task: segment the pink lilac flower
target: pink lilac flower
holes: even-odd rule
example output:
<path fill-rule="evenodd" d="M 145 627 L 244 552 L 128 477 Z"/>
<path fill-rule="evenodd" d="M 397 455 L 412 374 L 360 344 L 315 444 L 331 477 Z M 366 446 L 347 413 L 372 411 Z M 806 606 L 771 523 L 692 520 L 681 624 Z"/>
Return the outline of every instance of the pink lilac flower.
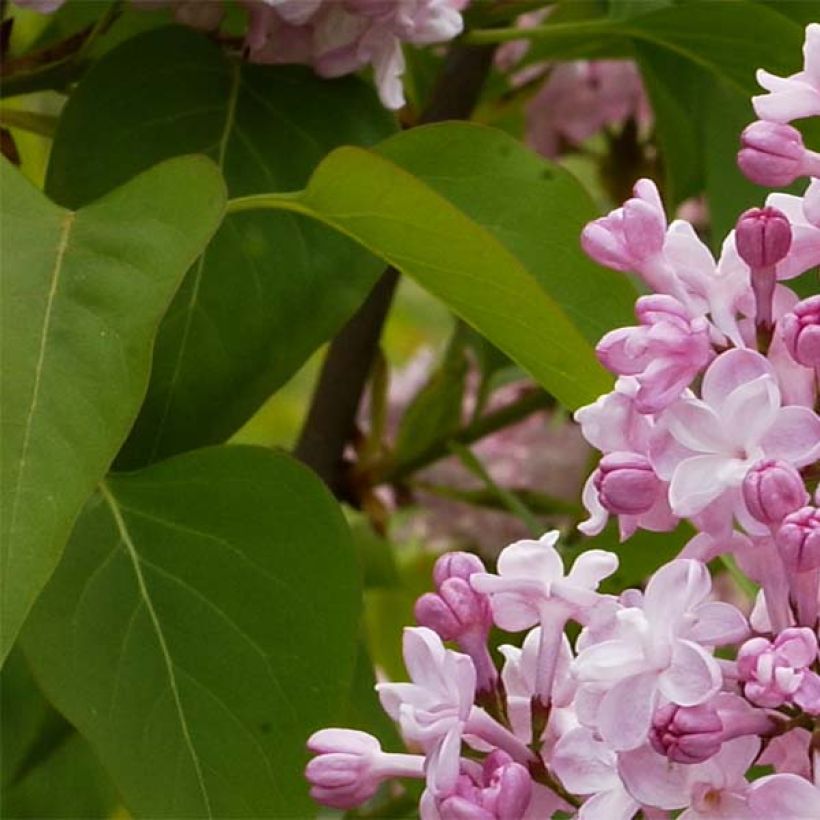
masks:
<path fill-rule="evenodd" d="M 472 775 L 464 773 L 459 776 L 454 789 L 450 794 L 438 799 L 429 792 L 423 797 L 420 806 L 420 815 L 423 820 L 502 820 L 525 817 L 533 795 L 533 782 L 526 767 L 516 762 L 506 753 L 496 749 L 486 757 L 478 773 Z"/>
<path fill-rule="evenodd" d="M 473 705 L 476 678 L 474 666 L 467 656 L 445 649 L 438 635 L 427 628 L 405 628 L 404 635 L 404 660 L 412 683 L 381 683 L 376 686 L 384 710 L 398 723 L 406 740 L 420 745 L 427 755 L 426 771 L 428 787 L 436 794 L 449 792 L 458 777 L 462 734 Z"/>
<path fill-rule="evenodd" d="M 614 749 L 587 727 L 580 726 L 571 729 L 562 735 L 550 757 L 550 767 L 565 788 L 574 794 L 588 796 L 578 814 L 579 820 L 630 820 L 640 808 L 640 804 L 627 790 L 618 772 L 618 755 Z"/>
<path fill-rule="evenodd" d="M 616 554 L 598 550 L 590 550 L 578 556 L 569 574 L 564 575 L 563 561 L 555 548 L 559 533 L 553 530 L 537 541 L 527 540 L 516 542 L 502 551 L 497 564 L 498 574 L 477 574 L 470 577 L 473 588 L 490 596 L 494 620 L 500 628 L 510 631 L 520 631 L 541 624 L 541 638 L 535 693 L 545 705 L 549 703 L 565 622 L 571 618 L 582 622 L 602 598 L 596 591 L 601 581 L 617 570 L 618 560 Z"/>
<path fill-rule="evenodd" d="M 405 103 L 401 80 L 405 65 L 401 47 L 402 42 L 424 45 L 451 40 L 461 32 L 463 25 L 461 13 L 466 0 L 322 0 L 311 0 L 306 4 L 292 0 L 266 3 L 273 13 L 259 9 L 251 23 L 251 36 L 248 41 L 253 61 L 267 63 L 302 62 L 310 64 L 321 77 L 341 76 L 371 65 L 382 102 L 389 108 L 399 108 Z"/>
<path fill-rule="evenodd" d="M 700 516 L 706 530 L 728 530 L 734 513 L 751 533 L 766 532 L 746 511 L 740 487 L 749 469 L 762 458 L 779 459 L 795 467 L 811 464 L 820 454 L 820 419 L 811 409 L 795 406 L 781 407 L 780 391 L 770 364 L 762 355 L 753 351 L 733 349 L 718 356 L 705 372 L 701 389 L 701 398 L 684 397 L 662 413 L 660 426 L 653 431 L 651 460 L 659 476 L 670 481 L 669 500 L 673 512 L 682 517 Z"/>
<path fill-rule="evenodd" d="M 773 642 L 761 637 L 752 638 L 740 648 L 737 659 L 738 677 L 744 684 L 744 694 L 751 702 L 763 707 L 774 708 L 791 702 L 812 712 L 820 711 L 820 677 L 809 668 L 818 658 L 817 637 L 812 630 L 804 627 L 786 629 L 779 633 Z"/>
<path fill-rule="evenodd" d="M 693 764 L 674 763 L 659 755 L 648 745 L 619 754 L 619 773 L 631 795 L 642 803 L 669 811 L 686 809 L 680 816 L 683 820 L 694 820 L 702 818 L 745 818 L 753 816 L 749 810 L 749 784 L 744 775 L 754 761 L 760 748 L 760 738 L 745 736 L 725 743 L 719 752 L 705 762 Z"/>
<path fill-rule="evenodd" d="M 412 683 L 380 683 L 376 686 L 383 708 L 397 722 L 406 741 L 420 746 L 426 754 L 425 772 L 428 791 L 438 798 L 452 793 L 461 770 L 461 753 L 462 737 L 469 735 L 506 751 L 518 762 L 528 764 L 533 755 L 518 738 L 484 711 L 473 705 L 476 679 L 475 669 L 469 657 L 445 648 L 439 636 L 425 627 L 404 629 L 404 661 Z"/>
<path fill-rule="evenodd" d="M 665 295 L 640 296 L 636 304 L 636 314 L 640 323 L 638 327 L 621 328 L 607 333 L 595 348 L 601 363 L 616 375 L 633 375 L 640 386 L 634 398 L 636 409 L 642 413 L 655 413 L 672 403 L 714 356 L 709 337 L 708 324 L 703 317 L 692 318 L 684 306 L 675 298 Z"/>
<path fill-rule="evenodd" d="M 563 141 L 575 147 L 607 126 L 622 124 L 632 116 L 643 126 L 651 123 L 651 113 L 638 69 L 634 62 L 618 60 L 560 62 L 551 69 L 545 82 L 526 108 L 526 141 L 536 150 L 548 157 L 556 157 L 561 151 Z"/>
<path fill-rule="evenodd" d="M 424 757 L 418 755 L 386 753 L 382 751 L 378 740 L 370 735 L 360 731 L 345 729 L 324 729 L 313 734 L 307 744 L 310 751 L 317 755 L 308 764 L 305 774 L 311 786 L 310 793 L 314 800 L 330 807 L 341 809 L 349 809 L 359 805 L 372 797 L 384 780 L 396 777 L 423 778 Z"/>
<path fill-rule="evenodd" d="M 793 774 L 774 774 L 759 779 L 752 784 L 748 799 L 748 804 L 754 818 L 761 820 L 817 820 L 820 816 L 820 787 L 814 785 L 808 780 Z"/>
<path fill-rule="evenodd" d="M 655 184 L 649 180 L 640 180 L 634 187 L 634 197 L 608 215 L 589 223 L 582 233 L 581 246 L 592 259 L 616 270 L 636 272 L 656 293 L 673 296 L 686 308 L 690 319 L 709 315 L 715 341 L 727 336 L 737 345 L 744 346 L 735 314 L 753 315 L 753 302 L 748 268 L 738 255 L 732 233 L 724 243 L 718 263 L 687 221 L 677 220 L 667 227 L 664 210 Z"/>
<path fill-rule="evenodd" d="M 786 123 L 793 120 L 820 114 L 820 24 L 812 23 L 806 27 L 806 36 L 803 50 L 804 58 L 804 70 L 785 78 L 777 77 L 762 69 L 757 71 L 757 82 L 770 93 L 753 97 L 752 101 L 756 114 L 761 119 L 779 123 Z"/>
<path fill-rule="evenodd" d="M 705 647 L 734 642 L 747 633 L 747 624 L 741 613 L 729 604 L 706 601 L 712 585 L 705 565 L 693 560 L 679 559 L 664 566 L 649 580 L 643 599 L 643 608 L 629 607 L 616 612 L 616 637 L 585 647 L 578 655 L 573 666 L 578 682 L 601 692 L 595 721 L 601 736 L 617 750 L 635 748 L 646 740 L 658 699 L 662 695 L 673 704 L 694 706 L 705 702 L 718 691 L 722 680 L 719 666 Z"/>
<path fill-rule="evenodd" d="M 672 513 L 667 500 L 668 483 L 657 478 L 653 479 L 645 470 L 654 421 L 648 415 L 638 412 L 635 398 L 641 387 L 635 377 L 621 377 L 617 382 L 614 391 L 601 397 L 593 404 L 580 408 L 574 415 L 586 440 L 605 454 L 598 468 L 589 477 L 582 491 L 582 501 L 589 514 L 589 518 L 577 526 L 585 535 L 593 535 L 603 531 L 610 513 L 618 515 L 621 540 L 628 538 L 638 527 L 655 531 L 673 530 L 679 521 Z M 622 490 L 624 482 L 630 482 L 640 478 L 643 491 L 640 498 L 625 506 Z M 634 469 L 643 469 L 643 475 L 635 476 Z M 624 473 L 631 466 L 634 470 Z M 647 506 L 651 496 L 652 503 Z"/>

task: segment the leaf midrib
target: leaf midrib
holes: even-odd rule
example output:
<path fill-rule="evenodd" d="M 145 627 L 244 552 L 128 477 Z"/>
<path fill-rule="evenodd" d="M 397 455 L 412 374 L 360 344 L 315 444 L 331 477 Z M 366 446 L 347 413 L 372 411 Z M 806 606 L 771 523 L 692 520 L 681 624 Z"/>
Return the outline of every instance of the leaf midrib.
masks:
<path fill-rule="evenodd" d="M 99 485 L 100 493 L 108 506 L 122 542 L 132 563 L 139 591 L 154 629 L 167 672 L 169 685 L 176 708 L 184 741 L 192 761 L 198 784 L 204 802 L 207 818 L 214 818 L 199 756 L 194 746 L 177 683 L 175 668 L 160 621 L 147 587 L 139 556 L 117 501 L 104 480 Z"/>
<path fill-rule="evenodd" d="M 21 447 L 8 533 L 8 540 L 3 555 L 3 578 L 7 577 L 7 569 L 10 562 L 14 543 L 14 535 L 19 507 L 20 491 L 26 467 L 33 423 L 39 401 L 42 375 L 44 367 L 52 314 L 69 239 L 76 215 L 75 211 L 66 211 L 62 219 L 44 315 L 31 401 L 26 419 Z M 0 586 L 0 618 L 5 613 L 6 587 L 5 583 Z"/>

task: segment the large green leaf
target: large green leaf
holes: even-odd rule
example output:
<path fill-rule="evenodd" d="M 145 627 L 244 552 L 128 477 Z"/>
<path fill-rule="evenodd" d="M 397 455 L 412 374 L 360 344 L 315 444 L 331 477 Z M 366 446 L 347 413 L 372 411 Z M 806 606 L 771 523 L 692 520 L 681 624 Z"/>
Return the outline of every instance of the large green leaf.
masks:
<path fill-rule="evenodd" d="M 203 157 L 187 157 L 164 163 L 76 213 L 52 204 L 4 160 L 2 164 L 2 347 L 2 495 L 0 535 L 0 661 L 5 656 L 30 607 L 56 565 L 76 515 L 98 481 L 104 475 L 133 422 L 146 390 L 153 340 L 160 321 L 187 267 L 199 254 L 217 226 L 224 209 L 225 188 L 214 164 Z"/>
<path fill-rule="evenodd" d="M 519 142 L 493 129 L 462 123 L 450 123 L 404 132 L 379 145 L 377 151 L 418 177 L 488 231 L 520 260 L 588 341 L 595 344 L 603 334 L 614 327 L 632 323 L 635 290 L 624 275 L 596 266 L 580 249 L 580 233 L 586 223 L 599 215 L 586 191 L 571 174 L 522 146 Z"/>
<path fill-rule="evenodd" d="M 585 262 L 577 248 L 582 224 L 596 214 L 574 178 L 534 155 L 503 133 L 465 124 L 446 124 L 416 129 L 404 139 L 386 143 L 375 152 L 349 147 L 337 149 L 320 164 L 303 193 L 283 195 L 263 195 L 234 200 L 232 209 L 279 208 L 309 215 L 352 237 L 426 288 L 527 370 L 566 406 L 577 407 L 609 389 L 610 379 L 595 359 L 591 339 L 599 334 L 593 326 L 624 319 L 628 286 L 615 275 Z M 624 306 L 604 320 L 596 309 L 584 310 L 598 298 Z M 438 162 L 432 155 L 438 152 L 449 161 Z M 611 288 L 616 295 L 609 298 L 601 288 Z"/>
<path fill-rule="evenodd" d="M 233 63 L 210 40 L 188 29 L 170 27 L 132 38 L 100 60 L 71 97 L 58 127 L 46 187 L 57 201 L 72 205 L 85 202 L 161 159 L 193 151 L 207 153 L 220 164 L 232 196 L 300 188 L 326 152 L 342 144 L 368 145 L 389 135 L 395 127 L 368 85 L 354 76 L 334 81 L 321 80 L 304 67 L 274 67 Z M 117 465 L 129 469 L 186 449 L 224 441 L 350 316 L 369 290 L 383 266 L 349 239 L 294 214 L 268 213 L 238 214 L 228 219 L 186 279 L 160 330 L 149 392 L 140 416 Z"/>
<path fill-rule="evenodd" d="M 136 473 L 111 476 L 85 508 L 60 565 L 32 613 L 22 638 L 26 653 L 49 698 L 86 736 L 117 784 L 131 813 L 144 818 L 307 817 L 312 812 L 302 771 L 306 761 L 305 741 L 312 731 L 341 717 L 358 652 L 359 576 L 350 534 L 338 507 L 317 477 L 287 456 L 252 447 L 218 447 L 187 453 Z"/>

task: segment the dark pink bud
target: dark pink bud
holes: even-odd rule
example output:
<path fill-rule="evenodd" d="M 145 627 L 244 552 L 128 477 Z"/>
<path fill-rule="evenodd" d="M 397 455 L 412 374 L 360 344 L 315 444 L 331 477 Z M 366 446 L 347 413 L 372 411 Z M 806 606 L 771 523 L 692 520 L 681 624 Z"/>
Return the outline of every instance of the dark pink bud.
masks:
<path fill-rule="evenodd" d="M 791 245 L 792 235 L 791 226 L 786 215 L 777 209 L 768 206 L 763 208 L 753 208 L 746 211 L 740 216 L 736 225 L 736 245 L 739 255 L 749 266 L 754 271 L 773 267 L 787 255 Z"/>
<path fill-rule="evenodd" d="M 791 226 L 786 215 L 773 207 L 750 209 L 743 213 L 738 220 L 735 231 L 735 241 L 738 254 L 750 266 L 752 287 L 756 303 L 756 323 L 759 327 L 770 329 L 772 324 L 772 305 L 776 280 L 775 266 L 786 256 L 791 246 L 792 236 Z"/>
<path fill-rule="evenodd" d="M 805 572 L 820 568 L 820 510 L 814 507 L 806 506 L 792 513 L 785 517 L 776 535 L 776 542 L 781 556 L 787 569 L 793 572 Z"/>
<path fill-rule="evenodd" d="M 435 563 L 433 571 L 433 580 L 438 589 L 446 579 L 453 577 L 461 578 L 467 582 L 472 574 L 487 572 L 481 558 L 471 553 L 463 552 L 449 552 L 440 556 Z"/>
<path fill-rule="evenodd" d="M 672 761 L 680 763 L 697 763 L 705 761 L 719 751 L 722 743 L 723 723 L 716 709 L 707 704 L 690 707 L 685 707 L 669 704 L 657 710 L 653 718 L 649 739 L 655 751 Z"/>
<path fill-rule="evenodd" d="M 798 471 L 791 465 L 785 462 L 769 459 L 758 462 L 747 473 L 742 486 L 743 497 L 750 514 L 761 523 L 771 526 L 778 525 L 785 516 L 806 504 L 809 499 L 804 483 Z"/>
<path fill-rule="evenodd" d="M 518 820 L 524 817 L 532 796 L 532 780 L 526 767 L 521 764 L 511 761 L 496 767 L 490 776 L 487 790 L 489 794 L 484 804 L 489 806 L 494 810 L 494 816 L 500 820 Z"/>
<path fill-rule="evenodd" d="M 440 801 L 438 809 L 441 820 L 520 820 L 525 817 L 532 795 L 532 779 L 526 767 L 516 762 L 504 751 L 494 750 L 484 761 L 479 783 L 464 775 L 459 778 L 453 794 Z"/>
<path fill-rule="evenodd" d="M 820 294 L 808 298 L 798 303 L 791 312 L 782 316 L 779 322 L 779 327 L 787 349 L 794 360 L 803 366 L 815 368 L 820 368 Z"/>
<path fill-rule="evenodd" d="M 610 512 L 617 515 L 639 515 L 650 510 L 657 500 L 661 487 L 661 483 L 647 459 L 639 454 L 624 452 L 616 452 L 603 456 L 593 479 L 601 504 Z"/>
<path fill-rule="evenodd" d="M 465 579 L 458 577 L 451 577 L 444 580 L 439 587 L 438 593 L 426 593 L 417 600 L 414 611 L 418 623 L 429 628 L 438 633 L 443 640 L 459 640 L 466 631 L 487 634 L 491 624 L 491 612 L 487 596 L 475 591 Z"/>
<path fill-rule="evenodd" d="M 769 187 L 780 187 L 788 185 L 805 174 L 804 163 L 806 152 L 800 132 L 795 128 L 789 125 L 763 121 L 758 121 L 749 125 L 741 134 L 741 148 L 737 158 L 739 167 L 746 177 L 757 184 Z"/>

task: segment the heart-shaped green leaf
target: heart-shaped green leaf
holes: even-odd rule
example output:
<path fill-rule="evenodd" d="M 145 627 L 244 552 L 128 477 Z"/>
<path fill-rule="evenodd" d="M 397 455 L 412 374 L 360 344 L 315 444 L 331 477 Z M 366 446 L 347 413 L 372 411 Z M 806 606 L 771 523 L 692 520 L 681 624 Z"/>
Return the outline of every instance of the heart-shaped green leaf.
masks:
<path fill-rule="evenodd" d="M 154 335 L 184 273 L 215 231 L 224 209 L 225 188 L 214 163 L 203 157 L 186 157 L 164 163 L 79 211 L 68 211 L 53 204 L 5 160 L 2 164 L 2 339 L 2 504 L 0 511 L 0 661 L 6 655 L 30 607 L 56 565 L 77 514 L 98 481 L 102 478 L 133 423 L 146 389 Z"/>
<path fill-rule="evenodd" d="M 150 818 L 307 817 L 312 812 L 302 771 L 307 760 L 305 742 L 312 731 L 342 717 L 358 651 L 359 575 L 350 533 L 337 505 L 318 478 L 289 457 L 258 448 L 235 446 L 193 451 L 134 473 L 111 476 L 84 509 L 58 569 L 34 609 L 23 634 L 23 643 L 36 675 L 51 700 L 88 739 L 120 789 L 127 807 L 137 816 Z"/>

